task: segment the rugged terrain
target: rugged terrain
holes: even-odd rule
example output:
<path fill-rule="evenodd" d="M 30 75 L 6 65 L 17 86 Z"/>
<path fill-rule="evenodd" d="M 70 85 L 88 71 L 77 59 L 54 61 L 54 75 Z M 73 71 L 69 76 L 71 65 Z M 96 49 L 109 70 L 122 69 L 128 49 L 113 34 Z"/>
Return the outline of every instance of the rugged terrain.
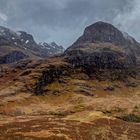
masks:
<path fill-rule="evenodd" d="M 125 35 L 115 27 L 107 23 L 98 22 L 88 27 L 87 27 L 83 35 L 69 48 L 61 56 L 54 56 L 44 60 L 28 59 L 7 65 L 1 65 L 0 76 L 0 117 L 0 139 L 6 139 L 13 140 L 17 139 L 26 140 L 115 140 L 140 140 L 140 75 L 139 58 L 138 54 L 139 50 L 139 43 L 132 38 Z"/>

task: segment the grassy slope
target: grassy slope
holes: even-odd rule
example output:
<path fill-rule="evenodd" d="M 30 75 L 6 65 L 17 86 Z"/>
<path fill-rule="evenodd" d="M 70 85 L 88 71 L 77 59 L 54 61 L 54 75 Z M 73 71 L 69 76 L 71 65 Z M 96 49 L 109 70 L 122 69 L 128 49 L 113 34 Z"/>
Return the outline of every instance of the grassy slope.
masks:
<path fill-rule="evenodd" d="M 60 59 L 55 58 L 50 62 L 49 60 L 36 66 L 29 64 L 31 70 L 31 74 L 24 73 L 27 69 L 23 70 L 19 69 L 6 73 L 3 78 L 0 79 L 0 84 L 1 88 L 0 93 L 0 97 L 1 101 L 0 106 L 1 119 L 0 124 L 0 138 L 2 139 L 9 138 L 14 139 L 18 138 L 27 139 L 55 139 L 59 140 L 63 139 L 74 140 L 90 140 L 94 137 L 98 139 L 106 139 L 104 140 L 113 139 L 121 139 L 125 140 L 130 139 L 136 139 L 136 140 L 140 138 L 139 131 L 139 124 L 121 121 L 115 118 L 122 118 L 130 114 L 134 114 L 136 116 L 140 116 L 140 81 L 135 79 L 130 79 L 132 83 L 137 83 L 137 86 L 129 86 L 123 81 L 111 81 L 107 80 L 103 81 L 100 81 L 96 79 L 89 79 L 86 74 L 77 70 L 69 76 L 64 76 L 57 80 L 44 87 L 45 94 L 41 96 L 34 96 L 30 91 L 26 90 L 24 86 L 28 83 L 32 86 L 41 75 L 40 73 L 46 69 L 50 65 L 61 65 L 66 64 Z M 9 132 L 6 132 L 6 129 L 9 129 Z M 8 82 L 4 83 L 5 79 Z M 25 127 L 21 126 L 25 125 Z"/>

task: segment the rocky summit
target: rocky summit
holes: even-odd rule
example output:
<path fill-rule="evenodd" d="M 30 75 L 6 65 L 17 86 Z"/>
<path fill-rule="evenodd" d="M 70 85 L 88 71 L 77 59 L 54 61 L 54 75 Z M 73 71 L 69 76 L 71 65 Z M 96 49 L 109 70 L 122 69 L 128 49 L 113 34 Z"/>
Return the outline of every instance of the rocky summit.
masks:
<path fill-rule="evenodd" d="M 136 63 L 139 61 L 140 45 L 137 41 L 125 33 L 122 32 L 112 25 L 108 23 L 100 22 L 98 22 L 94 24 L 89 26 L 85 29 L 84 34 L 70 47 L 65 51 L 65 56 L 68 62 L 72 63 L 73 66 L 78 66 L 90 69 L 96 69 L 94 68 L 103 69 L 123 69 L 133 67 L 135 67 Z"/>

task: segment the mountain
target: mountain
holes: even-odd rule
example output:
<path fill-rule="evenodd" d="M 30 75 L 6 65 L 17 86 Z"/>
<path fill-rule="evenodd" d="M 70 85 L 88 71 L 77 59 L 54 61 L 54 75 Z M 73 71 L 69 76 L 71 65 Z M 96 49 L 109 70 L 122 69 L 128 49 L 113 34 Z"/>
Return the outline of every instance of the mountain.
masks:
<path fill-rule="evenodd" d="M 55 55 L 46 59 L 25 59 L 9 65 L 0 65 L 0 114 L 1 118 L 0 125 L 0 139 L 4 140 L 8 139 L 10 140 L 19 139 L 26 140 L 30 139 L 63 140 L 122 140 L 126 139 L 133 140 L 140 140 L 140 75 L 139 54 L 139 43 L 126 33 L 122 32 L 112 25 L 108 23 L 98 22 L 87 27 L 81 37 L 61 55 Z M 39 53 L 34 51 L 36 47 L 33 37 L 22 32 L 18 32 L 18 36 L 12 32 L 12 34 L 22 39 L 23 45 L 9 45 L 7 40 L 2 40 L 6 43 L 4 48 L 6 53 L 10 49 L 9 53 L 14 52 L 15 57 L 19 56 L 15 51 L 19 49 L 18 53 L 24 48 L 24 51 L 31 49 L 30 53 L 33 56 L 37 56 L 33 53 Z M 53 54 L 57 47 L 59 52 L 63 48 L 53 43 L 39 43 L 39 45 L 42 49 L 47 50 Z M 16 39 L 16 44 L 18 44 L 18 39 Z M 11 59 L 6 59 L 7 61 L 11 61 Z"/>
<path fill-rule="evenodd" d="M 86 28 L 83 35 L 70 47 L 65 51 L 65 56 L 67 60 L 75 66 L 78 66 L 85 67 L 88 69 L 92 70 L 96 68 L 106 69 L 122 69 L 131 67 L 135 67 L 136 63 L 139 62 L 140 46 L 140 44 L 134 39 L 127 34 L 122 32 L 112 25 L 108 23 L 102 22 L 98 22 L 96 23 L 91 25 L 87 27 Z"/>
<path fill-rule="evenodd" d="M 49 44 L 45 42 L 43 43 L 39 43 L 40 47 L 43 49 L 45 49 L 48 55 L 60 54 L 64 52 L 64 48 L 63 47 L 58 45 L 54 42 L 49 43 Z"/>
<path fill-rule="evenodd" d="M 44 58 L 55 55 L 56 54 L 62 53 L 64 50 L 65 49 L 61 46 L 59 46 L 55 43 L 47 44 L 48 43 L 43 43 L 43 45 L 36 43 L 32 35 L 29 34 L 23 31 L 21 31 L 15 32 L 7 28 L 0 26 L 0 63 L 2 64 L 6 63 L 10 63 L 15 62 L 22 59 L 30 57 L 33 58 Z"/>

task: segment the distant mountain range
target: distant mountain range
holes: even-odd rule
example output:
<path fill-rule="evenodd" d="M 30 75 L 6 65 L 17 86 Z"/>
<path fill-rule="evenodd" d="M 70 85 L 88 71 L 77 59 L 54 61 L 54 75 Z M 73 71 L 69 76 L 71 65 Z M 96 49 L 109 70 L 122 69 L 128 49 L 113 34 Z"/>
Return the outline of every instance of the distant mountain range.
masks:
<path fill-rule="evenodd" d="M 22 59 L 29 57 L 36 58 L 44 58 L 58 54 L 63 53 L 64 49 L 63 47 L 58 45 L 54 42 L 50 43 L 36 43 L 36 42 L 33 37 L 33 36 L 23 31 L 21 31 L 15 32 L 7 28 L 0 26 L 0 64 L 10 63 L 15 62 Z"/>

